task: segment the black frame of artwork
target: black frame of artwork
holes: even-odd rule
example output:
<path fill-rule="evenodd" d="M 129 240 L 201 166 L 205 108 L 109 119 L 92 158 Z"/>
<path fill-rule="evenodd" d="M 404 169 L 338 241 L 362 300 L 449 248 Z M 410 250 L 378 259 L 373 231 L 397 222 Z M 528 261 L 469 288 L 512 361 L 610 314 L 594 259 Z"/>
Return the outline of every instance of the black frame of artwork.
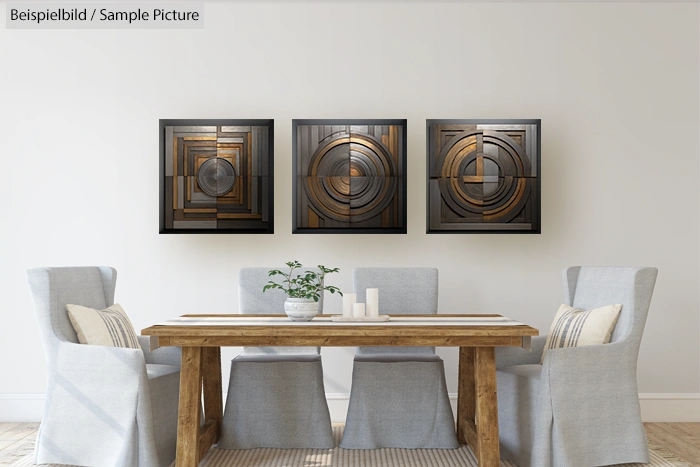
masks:
<path fill-rule="evenodd" d="M 541 201 L 542 197 L 541 190 L 541 119 L 427 119 L 426 124 L 426 234 L 450 234 L 454 233 L 479 234 L 541 234 Z M 536 190 L 536 197 L 532 205 L 532 229 L 512 229 L 496 228 L 490 229 L 483 227 L 476 229 L 431 229 L 431 195 L 430 191 L 432 150 L 431 146 L 432 138 L 432 126 L 441 124 L 484 125 L 536 125 L 536 180 L 535 184 Z M 473 223 L 485 227 L 488 223 Z"/>
<path fill-rule="evenodd" d="M 407 119 L 293 119 L 292 126 L 292 234 L 407 234 Z M 402 165 L 402 172 L 400 176 L 401 185 L 398 189 L 403 200 L 402 206 L 400 206 L 398 214 L 402 219 L 402 227 L 368 228 L 316 228 L 298 227 L 297 222 L 297 192 L 299 188 L 297 179 L 298 167 L 298 157 L 297 134 L 299 125 L 342 125 L 346 126 L 357 125 L 379 125 L 402 126 L 401 149 L 398 154 Z"/>
<path fill-rule="evenodd" d="M 159 234 L 274 234 L 274 119 L 159 119 Z M 267 172 L 268 186 L 267 195 L 268 201 L 267 206 L 268 218 L 267 227 L 261 228 L 166 228 L 166 177 L 165 173 L 166 159 L 165 134 L 167 126 L 268 126 L 268 146 Z"/>

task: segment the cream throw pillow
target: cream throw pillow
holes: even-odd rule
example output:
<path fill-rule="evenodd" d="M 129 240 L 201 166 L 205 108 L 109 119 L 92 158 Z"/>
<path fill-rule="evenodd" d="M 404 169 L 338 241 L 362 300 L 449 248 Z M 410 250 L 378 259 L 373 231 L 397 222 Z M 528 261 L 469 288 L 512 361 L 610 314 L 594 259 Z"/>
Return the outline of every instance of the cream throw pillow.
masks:
<path fill-rule="evenodd" d="M 80 343 L 83 344 L 140 349 L 136 333 L 128 317 L 119 304 L 115 304 L 103 310 L 98 310 L 78 305 L 68 304 L 66 306 L 70 320 L 77 334 Z"/>
<path fill-rule="evenodd" d="M 609 305 L 589 310 L 576 309 L 568 305 L 562 304 L 559 309 L 550 328 L 542 356 L 541 364 L 544 360 L 547 349 L 595 345 L 608 343 L 622 308 L 621 304 Z"/>

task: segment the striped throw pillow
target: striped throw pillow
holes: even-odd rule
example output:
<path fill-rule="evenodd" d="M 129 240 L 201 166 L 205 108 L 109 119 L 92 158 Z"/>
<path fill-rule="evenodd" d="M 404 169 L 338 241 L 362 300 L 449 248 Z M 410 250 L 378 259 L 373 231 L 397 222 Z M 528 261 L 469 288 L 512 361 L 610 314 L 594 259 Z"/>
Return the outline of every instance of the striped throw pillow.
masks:
<path fill-rule="evenodd" d="M 103 310 L 98 310 L 78 305 L 68 304 L 66 306 L 70 320 L 77 334 L 80 343 L 85 344 L 140 349 L 136 333 L 127 315 L 119 304 L 115 304 Z"/>
<path fill-rule="evenodd" d="M 542 356 L 541 363 L 543 362 L 547 350 L 559 348 L 595 345 L 609 343 L 612 333 L 622 308 L 621 304 L 610 305 L 588 310 L 583 310 L 562 304 L 559 309 L 550 328 Z"/>

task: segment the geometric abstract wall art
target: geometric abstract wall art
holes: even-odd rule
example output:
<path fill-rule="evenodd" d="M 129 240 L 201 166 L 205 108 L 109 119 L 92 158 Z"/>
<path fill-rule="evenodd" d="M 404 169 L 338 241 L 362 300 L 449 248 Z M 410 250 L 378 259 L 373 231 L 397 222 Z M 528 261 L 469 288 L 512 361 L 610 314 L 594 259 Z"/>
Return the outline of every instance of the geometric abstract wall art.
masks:
<path fill-rule="evenodd" d="M 207 120 L 160 120 L 160 233 L 273 233 L 273 152 L 274 120 Z"/>
<path fill-rule="evenodd" d="M 541 164 L 540 143 L 541 121 L 537 119 L 527 120 L 427 120 L 427 233 L 541 233 L 540 207 Z"/>
<path fill-rule="evenodd" d="M 406 120 L 293 120 L 293 233 L 406 233 Z"/>

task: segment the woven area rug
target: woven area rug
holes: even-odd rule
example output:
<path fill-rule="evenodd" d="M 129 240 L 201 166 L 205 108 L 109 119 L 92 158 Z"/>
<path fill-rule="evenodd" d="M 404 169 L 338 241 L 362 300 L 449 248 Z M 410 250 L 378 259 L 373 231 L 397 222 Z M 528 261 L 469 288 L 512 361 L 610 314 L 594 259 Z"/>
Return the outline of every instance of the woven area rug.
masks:
<path fill-rule="evenodd" d="M 348 450 L 337 448 L 329 450 L 299 449 L 282 450 L 278 449 L 229 450 L 211 449 L 200 463 L 200 467 L 477 467 L 476 457 L 468 447 L 463 446 L 459 449 L 451 450 L 430 449 L 424 450 L 394 449 L 362 450 Z M 689 464 L 683 461 L 673 454 L 658 446 L 650 446 L 650 455 L 651 459 L 649 464 L 623 464 L 627 467 L 689 467 Z M 17 454 L 22 456 L 10 467 L 24 467 L 33 466 L 30 446 L 27 446 L 27 452 Z M 342 437 L 343 425 L 335 425 L 332 430 L 337 445 Z M 502 461 L 501 467 L 518 467 L 509 462 Z M 68 467 L 55 464 L 45 464 L 46 467 Z"/>

